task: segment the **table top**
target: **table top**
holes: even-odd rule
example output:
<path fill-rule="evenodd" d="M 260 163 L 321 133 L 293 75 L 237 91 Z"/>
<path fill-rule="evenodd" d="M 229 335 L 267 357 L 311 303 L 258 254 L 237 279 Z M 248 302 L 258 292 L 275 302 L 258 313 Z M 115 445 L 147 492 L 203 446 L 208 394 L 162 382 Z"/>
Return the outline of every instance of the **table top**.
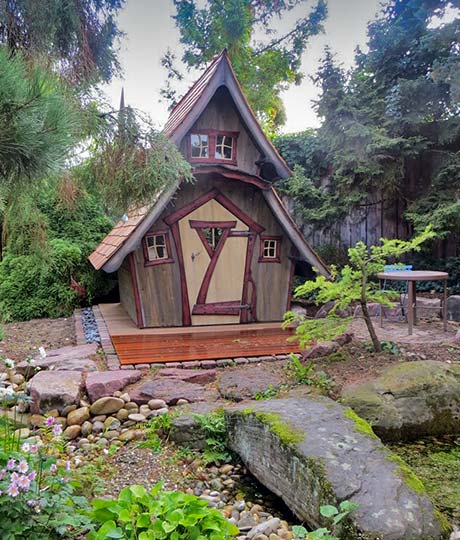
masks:
<path fill-rule="evenodd" d="M 399 281 L 429 281 L 444 280 L 448 278 L 448 273 L 444 272 L 436 271 L 431 271 L 420 270 L 416 271 L 405 271 L 383 272 L 378 273 L 377 276 L 379 279 Z"/>

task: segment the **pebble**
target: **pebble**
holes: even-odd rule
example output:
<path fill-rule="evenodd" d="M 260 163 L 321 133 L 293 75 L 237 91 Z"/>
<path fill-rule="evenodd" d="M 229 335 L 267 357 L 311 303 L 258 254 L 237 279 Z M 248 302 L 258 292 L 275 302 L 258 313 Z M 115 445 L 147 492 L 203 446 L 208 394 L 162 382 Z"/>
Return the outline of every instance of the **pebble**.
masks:
<path fill-rule="evenodd" d="M 152 399 L 148 402 L 148 406 L 151 410 L 155 410 L 167 408 L 167 405 L 165 401 L 160 399 Z"/>
<path fill-rule="evenodd" d="M 128 419 L 135 422 L 145 422 L 146 420 L 145 416 L 143 414 L 137 413 L 131 413 L 133 414 L 129 414 Z"/>

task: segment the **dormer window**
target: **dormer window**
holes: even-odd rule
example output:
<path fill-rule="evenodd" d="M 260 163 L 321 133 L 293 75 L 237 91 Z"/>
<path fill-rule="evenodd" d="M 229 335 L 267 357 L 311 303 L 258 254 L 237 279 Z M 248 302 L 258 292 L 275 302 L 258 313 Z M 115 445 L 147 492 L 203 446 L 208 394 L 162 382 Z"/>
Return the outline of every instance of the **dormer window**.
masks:
<path fill-rule="evenodd" d="M 193 162 L 212 162 L 225 163 L 237 165 L 237 142 L 238 132 L 221 131 L 213 130 L 202 130 L 190 134 L 189 143 L 189 159 Z"/>
<path fill-rule="evenodd" d="M 209 138 L 207 134 L 191 134 L 191 158 L 202 158 L 207 159 L 209 156 Z"/>

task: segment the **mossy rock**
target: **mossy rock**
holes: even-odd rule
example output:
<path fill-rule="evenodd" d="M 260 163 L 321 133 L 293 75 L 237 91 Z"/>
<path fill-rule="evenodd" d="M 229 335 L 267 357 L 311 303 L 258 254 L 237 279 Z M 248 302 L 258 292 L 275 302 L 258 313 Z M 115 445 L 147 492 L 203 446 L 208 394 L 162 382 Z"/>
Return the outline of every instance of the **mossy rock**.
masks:
<path fill-rule="evenodd" d="M 371 424 L 375 433 L 383 439 L 390 441 L 409 440 L 421 437 L 460 433 L 460 366 L 434 361 L 404 362 L 385 369 L 378 378 L 359 384 L 348 385 L 342 392 L 341 402 L 350 407 L 361 417 Z"/>
<path fill-rule="evenodd" d="M 226 409 L 229 445 L 241 458 L 247 467 L 262 484 L 281 497 L 294 514 L 313 528 L 328 526 L 318 510 L 322 504 L 337 505 L 340 501 L 349 500 L 360 505 L 351 515 L 340 534 L 341 539 L 382 538 L 390 540 L 431 540 L 444 538 L 445 532 L 421 482 L 407 465 L 384 446 L 367 422 L 350 409 L 325 397 L 316 396 L 258 401 Z"/>

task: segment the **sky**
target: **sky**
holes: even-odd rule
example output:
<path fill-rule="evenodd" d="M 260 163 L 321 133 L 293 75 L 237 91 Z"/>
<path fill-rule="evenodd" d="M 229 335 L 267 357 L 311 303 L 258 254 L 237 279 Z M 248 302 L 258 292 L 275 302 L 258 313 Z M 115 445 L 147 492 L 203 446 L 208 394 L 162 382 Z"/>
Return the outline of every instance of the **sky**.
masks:
<path fill-rule="evenodd" d="M 103 89 L 114 107 L 118 107 L 122 86 L 124 90 L 126 103 L 150 115 L 158 128 L 162 127 L 168 116 L 167 103 L 161 100 L 160 91 L 166 78 L 166 71 L 161 67 L 160 59 L 169 46 L 180 58 L 182 50 L 179 41 L 179 33 L 172 18 L 174 11 L 172 0 L 127 0 L 124 8 L 119 17 L 119 27 L 126 35 L 122 41 L 120 51 L 120 60 L 123 72 L 123 79 L 117 79 Z M 356 45 L 365 48 L 367 23 L 374 18 L 380 7 L 380 0 L 328 0 L 329 16 L 325 23 L 325 33 L 312 38 L 302 58 L 302 72 L 306 75 L 300 86 L 292 86 L 282 94 L 287 114 L 287 121 L 282 131 L 286 133 L 299 131 L 319 125 L 319 121 L 312 107 L 312 101 L 318 97 L 317 89 L 309 78 L 316 71 L 325 46 L 329 45 L 336 54 L 339 61 L 346 67 L 352 66 Z M 275 25 L 279 31 L 290 27 L 290 23 L 313 4 L 307 1 Z M 184 80 L 179 88 L 181 96 L 201 73 L 195 71 L 185 74 Z"/>

